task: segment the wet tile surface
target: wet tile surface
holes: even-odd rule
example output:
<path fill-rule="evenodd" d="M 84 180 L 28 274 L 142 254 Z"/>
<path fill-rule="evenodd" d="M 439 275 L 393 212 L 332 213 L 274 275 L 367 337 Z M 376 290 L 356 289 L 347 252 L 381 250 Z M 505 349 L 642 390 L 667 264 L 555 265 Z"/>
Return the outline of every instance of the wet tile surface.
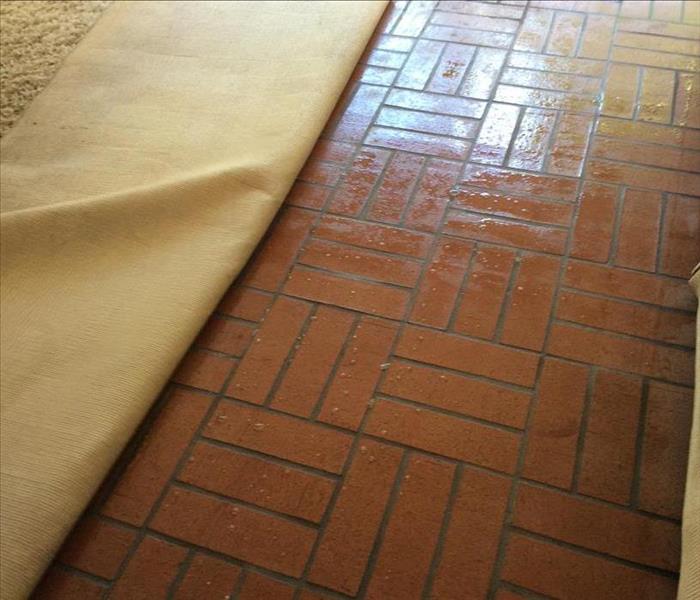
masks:
<path fill-rule="evenodd" d="M 692 394 L 695 301 L 685 281 L 700 258 L 700 12 L 694 2 L 396 0 L 390 5 L 348 88 L 267 236 L 196 340 L 142 428 L 35 593 L 37 598 L 396 599 L 530 598 L 660 600 L 674 598 L 679 560 L 680 526 Z"/>

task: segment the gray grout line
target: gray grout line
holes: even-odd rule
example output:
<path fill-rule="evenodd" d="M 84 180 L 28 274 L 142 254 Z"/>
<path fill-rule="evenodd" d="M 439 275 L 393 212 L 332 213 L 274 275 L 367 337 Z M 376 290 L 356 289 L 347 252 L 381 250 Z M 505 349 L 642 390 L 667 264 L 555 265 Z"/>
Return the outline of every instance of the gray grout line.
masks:
<path fill-rule="evenodd" d="M 431 562 L 423 589 L 422 600 L 430 600 L 430 595 L 439 564 L 441 562 L 444 546 L 451 521 L 454 507 L 463 475 L 464 467 L 460 462 L 456 467 L 442 521 L 440 530 L 437 537 L 437 543 L 433 553 Z"/>
<path fill-rule="evenodd" d="M 644 447 L 644 440 L 646 432 L 646 421 L 648 412 L 649 396 L 649 380 L 644 378 L 639 410 L 637 436 L 635 446 L 635 461 L 633 471 L 633 477 L 630 492 L 630 499 L 629 503 L 631 508 L 636 510 L 640 510 L 639 506 L 641 483 L 641 473 L 643 461 Z"/>
<path fill-rule="evenodd" d="M 358 598 L 364 598 L 373 575 L 381 548 L 383 544 L 390 520 L 394 513 L 394 508 L 397 504 L 400 492 L 399 491 L 405 479 L 406 471 L 408 468 L 408 463 L 413 453 L 413 450 L 404 450 L 392 487 L 389 498 L 385 506 L 382 519 L 374 540 L 374 543 L 367 560 L 367 564 L 356 596 Z"/>
<path fill-rule="evenodd" d="M 578 486 L 582 468 L 591 409 L 593 402 L 595 389 L 595 385 L 598 379 L 599 367 L 593 366 L 588 370 L 588 374 L 584 399 L 579 426 L 578 436 L 575 453 L 574 465 L 570 490 L 581 493 Z"/>

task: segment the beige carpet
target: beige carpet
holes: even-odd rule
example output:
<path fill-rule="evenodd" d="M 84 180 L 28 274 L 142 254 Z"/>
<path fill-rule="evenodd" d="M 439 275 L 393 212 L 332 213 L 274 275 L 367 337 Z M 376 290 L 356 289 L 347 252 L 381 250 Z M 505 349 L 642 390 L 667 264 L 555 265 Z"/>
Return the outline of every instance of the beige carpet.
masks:
<path fill-rule="evenodd" d="M 25 599 L 203 324 L 264 233 L 314 145 L 385 8 L 385 2 L 181 2 L 115 2 L 66 59 L 49 84 L 1 141 L 0 285 L 0 459 L 0 584 L 3 600 Z"/>
<path fill-rule="evenodd" d="M 26 107 L 51 79 L 62 62 L 110 4 L 112 0 L 3 0 L 0 4 L 0 137 L 17 121 Z"/>

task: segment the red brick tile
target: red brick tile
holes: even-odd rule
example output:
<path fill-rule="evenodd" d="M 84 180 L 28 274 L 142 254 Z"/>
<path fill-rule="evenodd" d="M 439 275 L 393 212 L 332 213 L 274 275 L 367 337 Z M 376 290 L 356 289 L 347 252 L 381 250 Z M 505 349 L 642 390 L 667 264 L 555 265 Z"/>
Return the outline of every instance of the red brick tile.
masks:
<path fill-rule="evenodd" d="M 637 339 L 618 336 L 598 331 L 591 331 L 563 324 L 553 324 L 548 349 L 551 354 L 579 361 L 687 385 L 691 385 L 693 380 L 693 359 L 692 352 L 658 345 Z"/>
<path fill-rule="evenodd" d="M 429 159 L 425 170 L 418 184 L 412 201 L 408 208 L 405 220 L 405 225 L 422 231 L 433 232 L 439 228 L 448 200 L 449 191 L 459 178 L 460 164 L 438 159 Z"/>
<path fill-rule="evenodd" d="M 474 139 L 478 126 L 478 120 L 463 117 L 430 113 L 389 106 L 382 108 L 376 120 L 376 124 L 396 128 L 438 135 L 445 135 L 465 139 Z M 417 161 L 423 157 L 413 155 L 413 159 Z"/>
<path fill-rule="evenodd" d="M 209 496 L 173 487 L 169 492 L 151 524 L 153 530 L 202 547 L 291 576 L 300 576 L 309 555 L 316 536 L 315 530 L 291 521 L 259 512 L 237 504 L 224 502 Z"/>
<path fill-rule="evenodd" d="M 237 597 L 240 600 L 290 600 L 294 597 L 295 589 L 288 584 L 271 578 L 255 572 L 248 572 L 243 585 Z"/>
<path fill-rule="evenodd" d="M 566 269 L 564 284 L 569 287 L 600 294 L 663 306 L 669 308 L 676 308 L 684 310 L 693 310 L 696 302 L 686 282 L 644 273 L 638 273 L 617 268 L 588 264 L 576 261 L 570 261 Z"/>
<path fill-rule="evenodd" d="M 447 43 L 443 52 L 440 60 L 426 88 L 428 91 L 447 94 L 457 94 L 462 80 L 476 51 L 476 47 L 459 44 Z"/>
<path fill-rule="evenodd" d="M 312 156 L 308 160 L 298 175 L 298 179 L 305 182 L 314 184 L 332 186 L 337 183 L 343 171 L 342 166 L 335 163 L 321 161 L 316 159 Z"/>
<path fill-rule="evenodd" d="M 366 139 L 367 144 L 393 149 L 440 157 L 447 159 L 464 159 L 471 146 L 470 142 L 419 132 L 381 127 L 372 127 Z"/>
<path fill-rule="evenodd" d="M 297 181 L 293 186 L 284 203 L 301 208 L 306 208 L 318 210 L 323 208 L 331 192 L 331 188 L 307 183 L 305 182 Z"/>
<path fill-rule="evenodd" d="M 516 133 L 508 163 L 508 167 L 532 170 L 542 170 L 547 157 L 550 153 L 549 142 L 555 126 L 557 112 L 528 107 L 524 109 L 523 116 Z M 531 71 L 527 73 L 538 73 Z"/>
<path fill-rule="evenodd" d="M 341 163 L 348 163 L 353 157 L 356 148 L 354 144 L 335 141 L 321 138 L 317 142 L 312 151 L 311 155 L 314 159 Z"/>
<path fill-rule="evenodd" d="M 363 316 L 351 339 L 351 345 L 347 348 L 337 369 L 329 388 L 318 418 L 321 421 L 352 430 L 358 429 L 371 399 L 374 389 L 382 371 L 382 366 L 388 359 L 389 352 L 397 331 L 397 326 L 393 323 Z"/>
<path fill-rule="evenodd" d="M 607 16 L 596 16 L 592 15 L 587 17 L 585 27 L 577 55 L 584 58 L 601 59 L 607 59 L 612 39 L 615 22 L 614 18 Z"/>
<path fill-rule="evenodd" d="M 639 80 L 639 70 L 637 66 L 613 63 L 610 68 L 601 110 L 601 114 L 605 115 L 630 119 L 634 116 Z"/>
<path fill-rule="evenodd" d="M 327 135 L 333 139 L 348 142 L 360 142 L 364 136 L 375 114 L 385 97 L 387 88 L 380 86 L 360 84 L 346 108 L 342 110 L 340 118 L 336 124 L 331 127 Z"/>
<path fill-rule="evenodd" d="M 312 239 L 306 245 L 298 261 L 299 263 L 335 272 L 344 273 L 387 283 L 409 287 L 413 287 L 416 283 L 422 267 L 419 262 L 407 260 L 397 256 L 390 257 L 383 253 L 374 252 L 347 245 L 343 245 L 316 239 Z"/>
<path fill-rule="evenodd" d="M 566 111 L 591 113 L 595 111 L 596 97 L 589 95 L 540 90 L 499 84 L 494 99 L 499 102 Z"/>
<path fill-rule="evenodd" d="M 434 600 L 456 600 L 465 598 L 465 591 L 472 598 L 487 597 L 492 569 L 496 559 L 501 530 L 510 488 L 510 480 L 495 475 L 466 467 L 463 472 L 454 501 L 442 551 L 429 597 Z"/>
<path fill-rule="evenodd" d="M 520 113 L 520 107 L 495 103 L 489 107 L 484 119 L 479 135 L 474 144 L 470 159 L 475 162 L 497 165 L 504 165 L 505 158 L 517 125 Z"/>
<path fill-rule="evenodd" d="M 422 278 L 416 294 L 409 321 L 439 328 L 446 328 L 453 310 L 473 248 L 473 243 L 443 238 L 438 244 L 426 271 Z"/>
<path fill-rule="evenodd" d="M 688 444 L 692 419 L 692 393 L 690 389 L 650 381 L 648 393 L 647 407 L 641 456 L 638 507 L 646 511 L 678 519 L 681 519 L 688 453 Z"/>
<path fill-rule="evenodd" d="M 254 341 L 242 361 L 226 391 L 227 395 L 258 404 L 263 404 L 279 372 L 299 334 L 310 312 L 310 307 L 305 303 L 280 296 L 275 302 L 262 327 L 257 333 Z"/>
<path fill-rule="evenodd" d="M 648 192 L 630 189 L 625 192 L 615 263 L 618 265 L 641 270 L 655 271 L 656 263 L 656 251 L 658 243 L 662 199 L 658 192 Z"/>
<path fill-rule="evenodd" d="M 563 254 L 566 241 L 566 229 L 526 223 L 520 223 L 507 219 L 502 219 L 467 213 L 461 211 L 449 210 L 445 221 L 444 232 L 458 236 L 498 244 L 556 254 Z"/>
<path fill-rule="evenodd" d="M 69 572 L 55 566 L 51 566 L 45 574 L 35 589 L 31 597 L 34 600 L 72 600 L 79 598 L 82 600 L 100 600 L 103 596 L 105 592 L 104 588 L 92 581 L 77 574 Z"/>
<path fill-rule="evenodd" d="M 570 496 L 554 491 L 528 485 L 521 485 L 518 491 L 512 523 L 520 528 L 592 550 L 641 564 L 674 571 L 678 570 L 680 551 L 680 529 L 679 525 L 594 502 Z"/>
<path fill-rule="evenodd" d="M 408 38 L 391 35 L 383 35 L 377 40 L 376 44 L 377 48 L 398 52 L 408 52 L 413 46 L 414 40 Z"/>
<path fill-rule="evenodd" d="M 675 85 L 675 73 L 663 69 L 643 68 L 639 102 L 638 120 L 670 123 L 673 110 L 673 93 Z"/>
<path fill-rule="evenodd" d="M 63 545 L 57 559 L 62 563 L 106 579 L 112 579 L 116 576 L 121 565 L 124 560 L 135 537 L 135 533 L 125 528 L 118 527 L 108 522 L 92 516 L 84 516 Z"/>
<path fill-rule="evenodd" d="M 486 45 L 498 48 L 507 49 L 510 45 L 513 37 L 511 34 L 490 32 L 486 31 L 465 29 L 460 27 L 454 27 L 439 25 L 428 25 L 424 33 L 425 38 L 465 44 Z"/>
<path fill-rule="evenodd" d="M 299 597 L 299 600 L 333 600 L 330 595 L 323 594 L 315 590 L 303 589 Z"/>
<path fill-rule="evenodd" d="M 551 597 L 582 600 L 618 600 L 622 598 L 632 598 L 642 600 L 672 600 L 676 594 L 676 583 L 673 579 L 610 561 L 604 558 L 580 553 L 573 550 L 516 534 L 511 537 L 506 550 L 503 579 Z"/>
<path fill-rule="evenodd" d="M 399 152 L 394 154 L 387 168 L 381 183 L 374 196 L 369 213 L 369 217 L 374 220 L 391 223 L 398 223 L 401 219 L 402 214 L 419 177 L 422 167 L 426 160 L 424 157 Z"/>
<path fill-rule="evenodd" d="M 645 166 L 629 165 L 596 159 L 589 160 L 587 172 L 593 179 L 643 188 L 680 194 L 694 194 L 700 187 L 700 174 L 675 171 L 664 169 L 655 169 Z"/>
<path fill-rule="evenodd" d="M 379 66 L 397 69 L 401 68 L 405 61 L 405 56 L 399 53 L 378 49 L 374 49 L 370 51 L 366 60 L 369 65 Z"/>
<path fill-rule="evenodd" d="M 420 598 L 429 572 L 432 557 L 438 540 L 455 470 L 454 466 L 431 458 L 414 454 L 409 457 L 405 473 L 400 485 L 400 491 L 387 526 L 379 551 L 376 564 L 365 597 L 372 600 L 380 600 Z M 431 494 L 423 493 L 430 488 Z"/>
<path fill-rule="evenodd" d="M 209 320 L 195 342 L 196 345 L 206 349 L 238 356 L 242 354 L 248 346 L 252 337 L 253 331 L 252 327 L 246 324 L 219 317 L 214 314 Z"/>
<path fill-rule="evenodd" d="M 677 0 L 673 0 L 669 1 L 666 1 L 662 3 L 652 3 L 652 18 L 654 19 L 672 21 L 680 21 L 683 11 L 683 6 L 684 2 Z"/>
<path fill-rule="evenodd" d="M 697 39 L 700 33 L 700 29 L 696 26 L 679 24 L 666 23 L 662 23 L 646 20 L 621 19 L 619 26 L 619 30 L 623 31 L 654 34 L 678 38 Z"/>
<path fill-rule="evenodd" d="M 238 362 L 234 359 L 213 354 L 206 351 L 194 349 L 187 353 L 173 375 L 174 382 L 213 392 L 219 392 L 232 369 Z"/>
<path fill-rule="evenodd" d="M 141 542 L 135 553 L 131 558 L 122 576 L 118 579 L 113 588 L 110 597 L 116 600 L 153 600 L 167 597 L 168 591 L 177 574 L 179 569 L 187 554 L 186 549 L 147 535 Z"/>
<path fill-rule="evenodd" d="M 620 8 L 620 16 L 632 18 L 641 18 L 645 19 L 649 17 L 651 4 L 651 0 L 625 0 Z"/>
<path fill-rule="evenodd" d="M 510 303 L 506 308 L 505 319 L 500 340 L 503 343 L 533 350 L 541 350 L 543 346 L 554 297 L 554 293 L 560 267 L 560 260 L 552 257 L 537 255 L 527 255 L 522 258 L 510 297 Z"/>
<path fill-rule="evenodd" d="M 632 63 L 636 65 L 642 65 L 676 70 L 681 71 L 692 71 L 696 72 L 700 70 L 700 58 L 693 56 L 658 52 L 653 50 L 619 47 L 613 47 L 611 55 L 612 60 L 619 63 Z"/>
<path fill-rule="evenodd" d="M 295 256 L 309 232 L 315 218 L 315 213 L 294 207 L 287 207 L 281 212 L 267 234 L 266 240 L 258 250 L 252 260 L 248 265 L 241 281 L 247 285 L 268 291 L 276 291 L 283 281 L 293 261 Z"/>
<path fill-rule="evenodd" d="M 435 12 L 431 20 L 432 23 L 439 25 L 452 26 L 466 28 L 471 28 L 484 31 L 489 31 L 505 33 L 515 33 L 518 29 L 518 23 L 514 20 L 482 15 L 475 12 L 468 14 L 440 12 Z"/>
<path fill-rule="evenodd" d="M 293 358 L 271 403 L 272 408 L 300 416 L 309 416 L 320 398 L 324 386 L 353 324 L 354 316 L 350 313 L 333 308 L 321 306 L 317 310 Z"/>
<path fill-rule="evenodd" d="M 524 477 L 567 489 L 571 487 L 575 465 L 577 444 L 586 391 L 588 372 L 586 368 L 550 358 L 546 358 L 541 376 L 537 400 L 535 404 L 533 419 L 528 435 L 523 472 Z"/>
<path fill-rule="evenodd" d="M 481 101 L 424 92 L 420 92 L 408 90 L 394 89 L 387 95 L 386 105 L 435 113 L 471 118 L 482 118 L 486 103 Z"/>
<path fill-rule="evenodd" d="M 662 237 L 662 246 L 660 264 L 660 271 L 672 275 L 686 279 L 700 260 L 700 250 L 698 250 L 698 239 L 700 239 L 700 201 L 696 198 L 683 197 L 670 195 L 667 201 Z"/>
<path fill-rule="evenodd" d="M 598 79 L 575 74 L 561 73 L 507 67 L 502 74 L 500 82 L 516 86 L 585 94 L 595 94 L 599 92 L 600 83 Z"/>
<path fill-rule="evenodd" d="M 355 70 L 351 76 L 351 81 L 359 81 L 364 83 L 382 86 L 390 86 L 394 82 L 397 72 L 395 69 L 387 68 L 383 67 L 358 64 Z"/>
<path fill-rule="evenodd" d="M 608 138 L 597 136 L 591 148 L 591 157 L 634 163 L 638 165 L 642 165 L 695 172 L 700 171 L 700 152 L 691 149 L 668 146 L 663 146 L 663 151 L 659 153 L 659 146 L 655 144 L 643 144 L 625 139 Z"/>
<path fill-rule="evenodd" d="M 199 600 L 203 598 L 215 598 L 224 599 L 230 595 L 241 572 L 241 568 L 217 558 L 197 552 L 194 556 L 174 596 L 174 600 Z"/>
<path fill-rule="evenodd" d="M 523 600 L 527 598 L 527 596 L 520 593 L 517 593 L 511 590 L 505 589 L 501 589 L 496 592 L 495 600 Z"/>
<path fill-rule="evenodd" d="M 407 290 L 389 287 L 374 283 L 346 278 L 296 266 L 293 271 L 284 288 L 284 293 L 318 302 L 394 319 L 400 319 L 404 316 L 407 309 L 409 296 Z"/>
<path fill-rule="evenodd" d="M 530 8 L 527 12 L 513 47 L 514 50 L 532 52 L 542 52 L 544 48 L 552 21 L 554 15 L 553 11 L 545 9 Z"/>
<path fill-rule="evenodd" d="M 333 213 L 355 216 L 362 210 L 378 180 L 389 158 L 388 152 L 371 148 L 363 147 L 358 154 L 343 181 L 336 191 L 330 203 L 328 210 Z"/>
<path fill-rule="evenodd" d="M 478 165 L 467 165 L 462 184 L 486 188 L 495 192 L 521 194 L 537 197 L 541 197 L 571 201 L 575 200 L 577 188 L 577 180 L 530 173 L 525 173 L 494 167 L 486 167 Z"/>
<path fill-rule="evenodd" d="M 638 378 L 610 372 L 599 371 L 595 377 L 588 417 L 577 489 L 584 494 L 623 504 L 629 503 L 634 473 L 636 453 L 636 444 L 642 392 L 642 381 Z"/>
<path fill-rule="evenodd" d="M 654 143 L 675 146 L 681 148 L 700 150 L 700 132 L 687 128 L 671 127 L 650 123 L 637 122 L 601 117 L 596 128 L 596 134 L 645 143 Z"/>
<path fill-rule="evenodd" d="M 564 56 L 574 56 L 583 25 L 584 19 L 582 15 L 573 13 L 556 12 L 554 18 L 550 35 L 546 49 L 548 54 Z"/>
<path fill-rule="evenodd" d="M 539 223 L 558 225 L 569 225 L 573 212 L 573 206 L 567 203 L 553 202 L 532 199 L 520 196 L 514 196 L 493 192 L 465 189 L 461 189 L 452 196 L 452 204 L 473 212 L 479 212 Z"/>
<path fill-rule="evenodd" d="M 556 174 L 572 176 L 580 176 L 583 168 L 583 160 L 592 126 L 592 120 L 591 116 L 563 113 L 560 119 L 558 128 L 551 151 L 548 171 Z"/>
<path fill-rule="evenodd" d="M 178 479 L 192 485 L 274 511 L 316 522 L 320 521 L 336 484 L 331 480 L 296 469 L 286 467 L 252 456 L 208 444 L 198 443 Z"/>
<path fill-rule="evenodd" d="M 700 108 L 697 107 L 700 102 L 700 97 L 698 93 L 698 88 L 700 85 L 700 75 L 687 73 L 679 73 L 678 76 L 679 83 L 676 92 L 675 102 L 676 108 L 674 116 L 674 124 L 689 127 L 700 128 Z"/>
<path fill-rule="evenodd" d="M 587 325 L 592 327 L 665 342 L 693 347 L 695 338 L 695 318 L 689 313 L 681 313 L 643 305 L 563 291 L 559 294 L 557 318 Z"/>
<path fill-rule="evenodd" d="M 420 258 L 425 256 L 431 244 L 431 239 L 428 235 L 387 226 L 338 217 L 323 216 L 314 232 L 316 237 L 363 247 L 416 258 Z"/>
<path fill-rule="evenodd" d="M 220 404 L 203 434 L 210 438 L 275 456 L 330 472 L 340 473 L 350 448 L 352 437 L 348 435 L 298 419 L 262 409 L 225 401 Z"/>
<path fill-rule="evenodd" d="M 518 434 L 435 412 L 412 407 L 402 403 L 382 399 L 377 401 L 369 415 L 365 428 L 366 433 L 457 460 L 468 462 L 507 473 L 514 473 L 520 439 Z"/>
<path fill-rule="evenodd" d="M 524 428 L 530 397 L 528 393 L 491 383 L 421 366 L 399 362 L 391 364 L 381 387 L 381 393 L 410 400 L 468 416 L 474 417 L 517 428 Z"/>
<path fill-rule="evenodd" d="M 455 317 L 454 326 L 455 331 L 467 335 L 489 339 L 494 339 L 496 328 L 516 257 L 514 252 L 507 249 L 483 247 L 478 250 Z"/>
<path fill-rule="evenodd" d="M 341 491 L 322 536 L 309 575 L 309 581 L 348 594 L 355 595 L 359 589 L 369 556 L 375 541 L 398 469 L 402 454 L 402 450 L 370 440 L 362 439 L 344 481 Z"/>
<path fill-rule="evenodd" d="M 460 0 L 440 0 L 438 7 L 441 10 L 460 13 L 487 16 L 500 17 L 512 19 L 520 19 L 523 13 L 523 8 L 516 6 L 508 6 L 504 4 L 490 4 L 482 2 L 474 2 L 466 3 Z"/>
<path fill-rule="evenodd" d="M 529 386 L 533 385 L 538 358 L 535 354 L 451 335 L 417 327 L 406 327 L 395 352 L 399 356 L 417 361 L 484 376 L 521 385 Z"/>
<path fill-rule="evenodd" d="M 459 91 L 460 95 L 471 98 L 486 100 L 490 99 L 492 90 L 495 86 L 507 54 L 505 50 L 496 48 L 478 47 L 474 58 Z"/>
<path fill-rule="evenodd" d="M 418 90 L 423 90 L 428 82 L 445 46 L 445 43 L 429 40 L 419 39 L 415 44 L 400 72 L 396 81 L 396 85 L 402 88 L 406 88 Z"/>
<path fill-rule="evenodd" d="M 264 316 L 272 301 L 272 297 L 265 293 L 236 284 L 233 285 L 225 295 L 218 308 L 219 312 L 235 317 L 250 321 L 259 322 Z"/>
<path fill-rule="evenodd" d="M 514 52 L 509 56 L 508 65 L 513 67 L 553 72 L 566 73 L 596 77 L 602 77 L 605 71 L 605 62 L 580 58 L 569 58 L 540 54 L 532 54 L 528 52 Z"/>
<path fill-rule="evenodd" d="M 573 234 L 571 255 L 580 258 L 597 262 L 607 262 L 610 255 L 617 208 L 617 188 L 595 183 L 586 182 L 583 187 L 580 202 L 579 212 Z"/>
<path fill-rule="evenodd" d="M 627 24 L 623 21 L 621 25 L 621 30 L 616 33 L 615 38 L 615 45 L 636 48 L 647 49 L 651 49 L 659 51 L 684 54 L 696 54 L 700 52 L 700 43 L 695 39 L 686 39 L 670 37 L 666 37 L 661 35 L 651 35 L 643 33 L 629 33 L 622 30 Z"/>
<path fill-rule="evenodd" d="M 119 479 L 100 511 L 104 515 L 138 526 L 143 524 L 195 433 L 198 429 L 211 404 L 211 398 L 197 393 L 183 390 L 175 390 L 171 394 L 167 402 L 148 432 L 137 453 Z"/>
<path fill-rule="evenodd" d="M 408 3 L 406 8 L 398 22 L 392 31 L 396 35 L 418 37 L 431 16 L 435 2 L 431 1 L 425 2 Z"/>

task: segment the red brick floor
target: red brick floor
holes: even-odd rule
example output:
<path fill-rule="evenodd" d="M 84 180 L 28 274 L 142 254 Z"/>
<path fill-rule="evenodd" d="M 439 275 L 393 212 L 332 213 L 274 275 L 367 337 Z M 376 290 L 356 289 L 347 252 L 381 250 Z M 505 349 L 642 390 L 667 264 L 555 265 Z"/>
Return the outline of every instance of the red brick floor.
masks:
<path fill-rule="evenodd" d="M 202 332 L 125 457 L 65 546 L 36 596 L 42 598 L 313 600 L 357 597 L 375 600 L 556 598 L 633 600 L 674 598 L 679 562 L 680 522 L 693 377 L 694 300 L 685 280 L 700 257 L 700 2 L 463 2 L 394 2 L 324 133 L 263 244 Z"/>

